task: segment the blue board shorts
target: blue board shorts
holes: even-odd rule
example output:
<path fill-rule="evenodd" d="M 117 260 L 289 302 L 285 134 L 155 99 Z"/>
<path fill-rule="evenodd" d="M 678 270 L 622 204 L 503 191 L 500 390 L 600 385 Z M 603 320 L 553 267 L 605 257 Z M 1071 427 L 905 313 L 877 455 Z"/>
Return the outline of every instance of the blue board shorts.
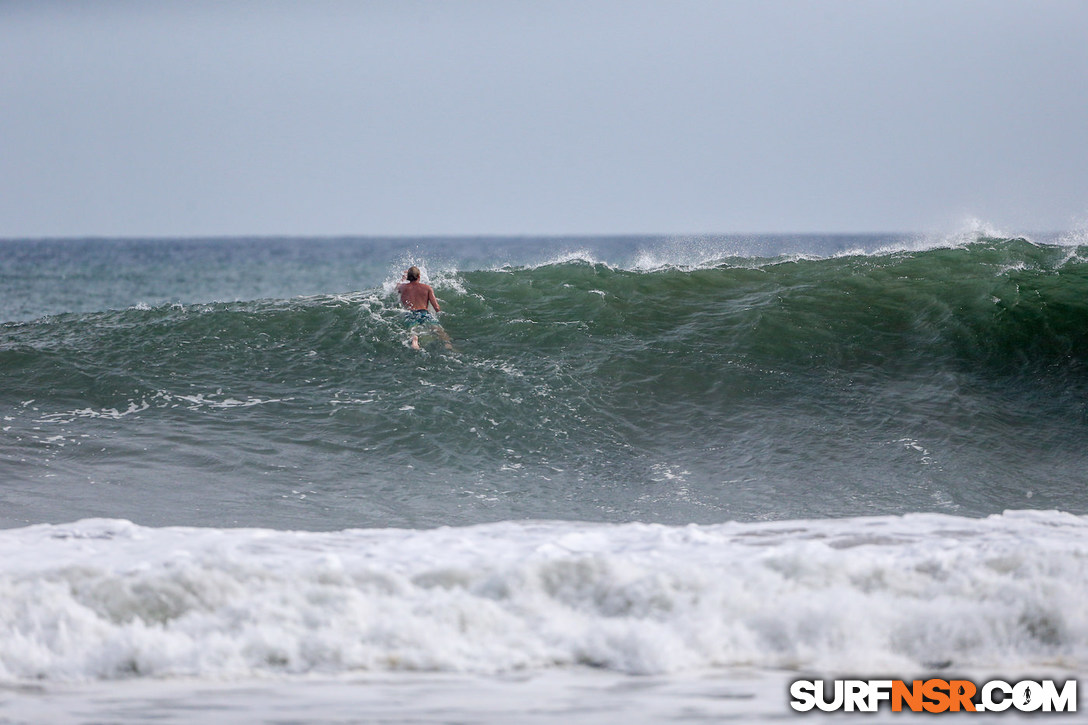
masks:
<path fill-rule="evenodd" d="M 405 313 L 404 324 L 405 329 L 410 329 L 418 325 L 439 325 L 437 319 L 431 314 L 429 310 L 415 310 Z"/>

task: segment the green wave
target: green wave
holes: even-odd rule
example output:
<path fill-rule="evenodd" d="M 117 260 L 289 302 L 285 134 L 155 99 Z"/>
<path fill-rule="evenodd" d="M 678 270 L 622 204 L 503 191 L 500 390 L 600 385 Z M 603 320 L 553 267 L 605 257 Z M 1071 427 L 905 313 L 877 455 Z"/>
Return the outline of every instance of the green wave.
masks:
<path fill-rule="evenodd" d="M 685 521 L 941 510 L 984 513 L 1025 506 L 1024 490 L 1033 490 L 1032 504 L 1077 510 L 1088 441 L 1088 265 L 1082 248 L 1040 245 L 1023 240 L 984 239 L 960 247 L 821 258 L 727 258 L 688 268 L 624 269 L 586 260 L 452 273 L 433 278 L 453 352 L 432 339 L 421 354 L 409 349 L 394 298 L 379 288 L 347 294 L 66 314 L 0 326 L 0 407 L 5 419 L 0 453 L 17 479 L 23 460 L 59 461 L 67 475 L 130 481 L 143 469 L 205 481 L 300 490 L 310 481 L 347 481 L 334 496 L 363 498 L 371 524 L 455 521 L 461 495 L 497 501 L 496 517 L 544 516 Z M 428 486 L 400 486 L 406 470 L 426 471 Z"/>
<path fill-rule="evenodd" d="M 436 284 L 444 306 L 442 322 L 466 357 L 479 363 L 526 362 L 565 366 L 587 375 L 602 369 L 613 381 L 642 383 L 685 373 L 685 365 L 716 372 L 755 367 L 786 374 L 862 370 L 894 375 L 906 368 L 951 369 L 980 366 L 995 372 L 1077 373 L 1088 359 L 1088 265 L 1074 248 L 1038 246 L 1022 240 L 985 240 L 967 247 L 810 260 L 801 258 L 729 260 L 695 269 L 625 270 L 583 261 L 458 274 Z M 54 317 L 0 327 L 0 370 L 8 397 L 81 396 L 107 385 L 156 387 L 173 380 L 265 383 L 288 390 L 310 384 L 349 384 L 362 364 L 372 369 L 409 360 L 394 300 L 377 290 L 347 295 L 136 309 Z"/>

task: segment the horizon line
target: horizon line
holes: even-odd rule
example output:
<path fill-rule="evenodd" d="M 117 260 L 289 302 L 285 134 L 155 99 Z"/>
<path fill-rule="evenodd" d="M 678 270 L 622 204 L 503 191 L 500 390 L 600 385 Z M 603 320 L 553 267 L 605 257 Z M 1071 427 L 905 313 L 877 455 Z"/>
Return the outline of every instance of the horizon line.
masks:
<path fill-rule="evenodd" d="M 112 235 L 94 233 L 90 234 L 21 236 L 0 235 L 0 242 L 127 241 L 222 241 L 341 240 L 483 240 L 524 239 L 602 239 L 647 238 L 704 239 L 738 237 L 835 237 L 888 236 L 901 237 L 933 234 L 940 232 L 918 230 L 906 231 L 881 230 L 877 231 L 826 231 L 696 232 L 520 233 L 432 233 L 416 234 L 404 233 L 388 234 L 352 233 L 308 234 L 304 233 L 216 234 L 173 234 L 151 235 L 132 234 Z M 1010 239 L 1027 235 L 1056 235 L 1075 230 L 1032 230 L 1011 235 Z M 986 235 L 988 230 L 983 229 L 975 230 L 966 229 L 946 233 L 955 234 L 973 231 Z"/>

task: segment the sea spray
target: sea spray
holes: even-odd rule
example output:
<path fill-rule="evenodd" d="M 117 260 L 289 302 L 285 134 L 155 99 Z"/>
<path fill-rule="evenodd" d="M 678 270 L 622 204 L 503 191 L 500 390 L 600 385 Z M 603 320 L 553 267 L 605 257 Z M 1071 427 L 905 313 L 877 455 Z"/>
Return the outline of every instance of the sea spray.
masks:
<path fill-rule="evenodd" d="M 322 533 L 238 529 L 146 528 L 115 519 L 0 531 L 0 605 L 5 626 L 0 635 L 0 679 L 7 683 L 178 676 L 208 678 L 385 670 L 418 670 L 484 674 L 582 664 L 630 674 L 676 673 L 694 669 L 740 666 L 799 670 L 909 672 L 936 667 L 1083 667 L 1088 653 L 1088 519 L 1054 512 L 1011 512 L 981 520 L 935 515 L 712 526 L 598 525 L 556 522 L 510 522 L 464 528 L 359 530 Z"/>

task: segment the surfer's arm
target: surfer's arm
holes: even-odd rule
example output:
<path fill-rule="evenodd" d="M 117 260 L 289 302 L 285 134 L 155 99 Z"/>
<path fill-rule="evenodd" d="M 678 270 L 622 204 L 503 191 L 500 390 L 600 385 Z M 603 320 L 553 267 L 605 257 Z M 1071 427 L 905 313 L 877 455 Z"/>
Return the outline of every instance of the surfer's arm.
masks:
<path fill-rule="evenodd" d="M 440 312 L 440 307 L 436 298 L 434 294 L 433 289 L 429 288 L 428 291 L 428 301 L 433 307 L 436 312 Z"/>

